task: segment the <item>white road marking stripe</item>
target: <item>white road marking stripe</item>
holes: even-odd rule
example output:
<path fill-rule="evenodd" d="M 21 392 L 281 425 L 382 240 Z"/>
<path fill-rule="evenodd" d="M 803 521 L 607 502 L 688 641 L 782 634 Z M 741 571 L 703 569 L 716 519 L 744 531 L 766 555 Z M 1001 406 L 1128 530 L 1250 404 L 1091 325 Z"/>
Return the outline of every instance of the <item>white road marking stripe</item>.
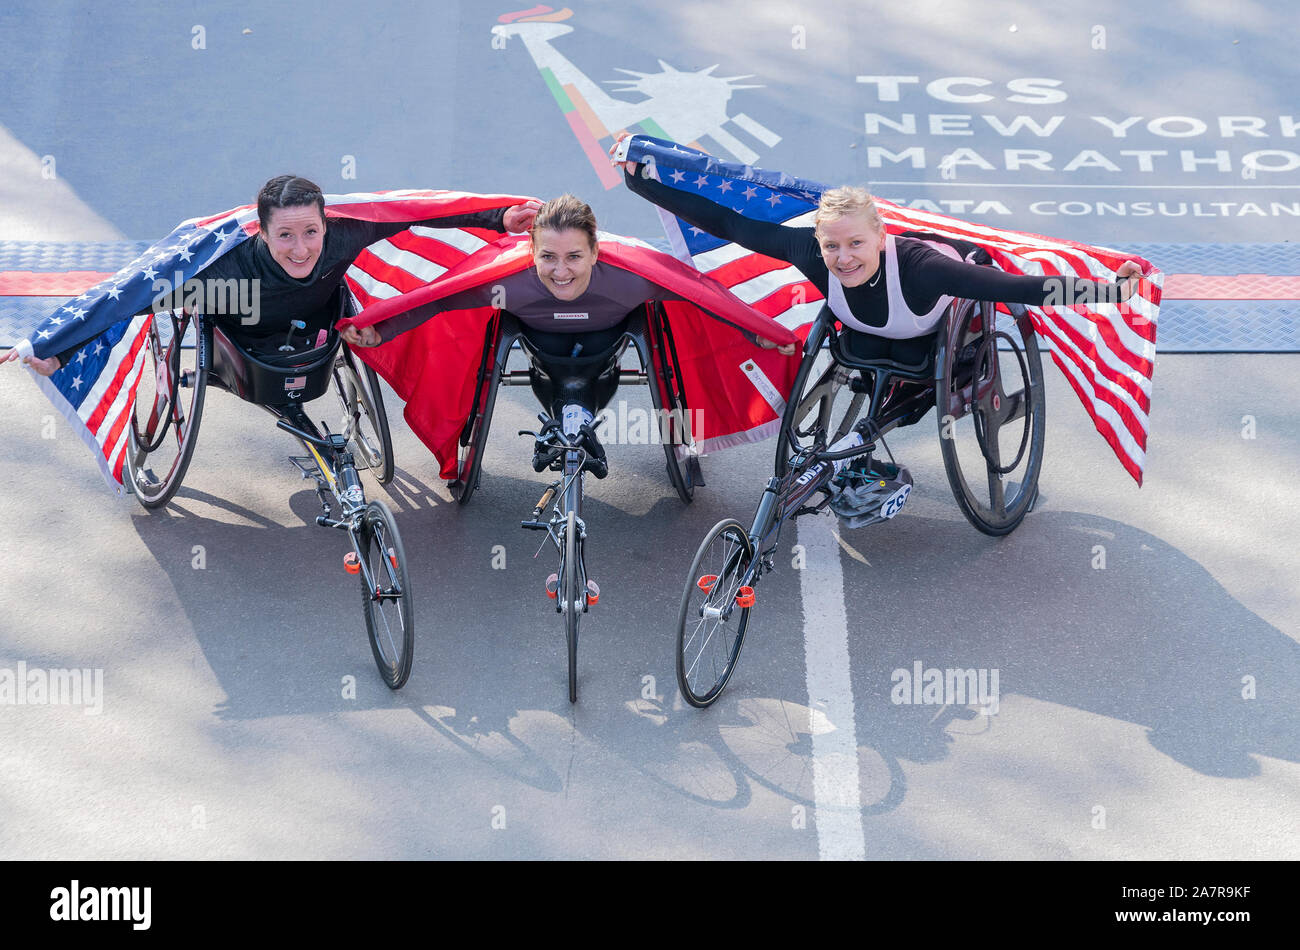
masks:
<path fill-rule="evenodd" d="M 738 113 L 730 118 L 735 124 L 749 133 L 769 147 L 773 147 L 781 141 L 781 137 L 755 120 L 743 113 Z"/>
<path fill-rule="evenodd" d="M 859 769 L 848 645 L 843 577 L 837 540 L 827 519 L 809 517 L 797 523 L 797 540 L 805 548 L 806 564 L 800 575 L 804 620 L 806 676 L 812 720 L 814 815 L 820 860 L 864 860 L 865 846 L 861 815 Z"/>

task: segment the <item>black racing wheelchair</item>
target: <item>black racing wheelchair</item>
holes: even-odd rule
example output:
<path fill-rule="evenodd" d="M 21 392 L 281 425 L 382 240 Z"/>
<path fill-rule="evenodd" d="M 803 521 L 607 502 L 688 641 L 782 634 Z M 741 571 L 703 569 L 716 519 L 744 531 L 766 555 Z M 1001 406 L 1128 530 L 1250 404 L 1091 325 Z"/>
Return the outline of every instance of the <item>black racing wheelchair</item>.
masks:
<path fill-rule="evenodd" d="M 499 386 L 530 386 L 545 411 L 539 415 L 540 430 L 519 432 L 534 438 L 534 469 L 558 473 L 520 527 L 545 532 L 559 555 L 558 571 L 548 577 L 544 590 L 565 622 L 570 702 L 577 698 L 577 651 L 579 620 L 599 599 L 599 588 L 588 577 L 583 553 L 588 529 L 581 513 L 585 472 L 604 478 L 608 465 L 595 432 L 595 419 L 621 385 L 648 383 L 670 482 L 683 502 L 690 503 L 696 487 L 704 484 L 697 456 L 693 452 L 686 393 L 669 323 L 657 301 L 632 310 L 620 328 L 609 333 L 597 352 L 560 354 L 545 351 L 512 314 L 498 310 L 486 327 L 482 360 L 477 373 L 471 410 L 459 439 L 457 474 L 451 490 L 461 505 L 468 503 L 480 483 L 483 454 Z M 635 353 L 639 367 L 623 368 L 629 349 Z M 512 368 L 511 356 L 521 357 Z"/>
<path fill-rule="evenodd" d="M 774 570 L 781 527 L 791 519 L 832 508 L 846 527 L 860 527 L 892 519 L 902 510 L 913 485 L 909 471 L 895 462 L 884 439 L 888 431 L 918 422 L 935 407 L 944 469 L 958 507 L 975 528 L 994 537 L 1011 533 L 1034 506 L 1044 447 L 1045 399 L 1040 351 L 1027 311 L 1017 305 L 1006 305 L 1016 322 L 1017 335 L 998 329 L 996 305 L 957 299 L 949 305 L 926 358 L 917 365 L 854 358 L 829 309 L 824 307 L 810 329 L 791 397 L 783 413 L 773 476 L 768 480 L 750 528 L 735 519 L 723 519 L 708 532 L 691 565 L 680 605 L 677 635 L 677 679 L 684 698 L 694 706 L 705 707 L 716 701 L 735 669 L 763 574 Z M 882 448 L 888 460 L 876 457 Z"/>
<path fill-rule="evenodd" d="M 306 325 L 296 320 L 276 353 L 253 352 L 236 341 L 221 324 L 200 314 L 165 311 L 151 314 L 145 345 L 146 365 L 137 394 L 125 460 L 125 483 L 147 510 L 165 507 L 180 487 L 194 452 L 207 390 L 210 385 L 263 408 L 277 419 L 277 426 L 299 439 L 308 455 L 289 457 L 305 478 L 313 479 L 323 512 L 316 524 L 346 531 L 353 547 L 344 558 L 344 570 L 359 577 L 369 639 L 378 670 L 389 688 L 398 689 L 407 681 L 412 665 L 414 630 L 411 596 L 402 542 L 392 513 L 381 500 L 367 501 L 358 470 L 368 470 L 383 485 L 393 477 L 392 443 L 378 378 L 370 367 L 360 363 L 332 327 L 319 345 L 308 339 L 295 346 L 293 335 Z M 338 400 L 338 431 L 312 423 L 303 405 L 324 395 L 331 385 Z M 351 315 L 351 296 L 341 285 L 336 295 L 339 318 Z"/>

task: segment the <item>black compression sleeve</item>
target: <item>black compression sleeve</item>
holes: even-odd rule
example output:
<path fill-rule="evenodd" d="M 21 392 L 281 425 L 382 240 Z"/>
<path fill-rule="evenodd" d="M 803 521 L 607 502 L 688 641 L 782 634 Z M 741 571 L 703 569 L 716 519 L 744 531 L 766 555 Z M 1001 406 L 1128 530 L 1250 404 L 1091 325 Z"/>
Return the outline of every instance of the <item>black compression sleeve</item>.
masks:
<path fill-rule="evenodd" d="M 631 191 L 711 234 L 767 256 L 793 264 L 824 293 L 826 289 L 826 269 L 817 247 L 812 228 L 798 228 L 754 220 L 722 206 L 708 198 L 669 187 L 638 173 L 625 172 L 625 182 Z"/>
<path fill-rule="evenodd" d="M 451 215 L 419 221 L 401 222 L 356 222 L 364 226 L 359 232 L 365 240 L 363 247 L 399 233 L 412 227 L 419 226 L 438 228 L 478 228 L 505 233 L 504 217 L 507 207 L 455 215 Z"/>
<path fill-rule="evenodd" d="M 402 333 L 409 331 L 435 316 L 444 312 L 491 305 L 493 293 L 492 286 L 484 285 L 439 299 L 396 315 L 373 326 L 380 335 L 382 342 L 387 342 Z"/>
<path fill-rule="evenodd" d="M 1113 283 L 1073 277 L 1042 277 L 1010 275 L 994 267 L 977 265 L 954 260 L 923 245 L 921 250 L 911 249 L 904 287 L 905 297 L 914 309 L 928 301 L 932 304 L 941 295 L 949 295 L 968 299 L 1042 306 L 1054 298 L 1057 303 L 1066 304 L 1082 298 L 1094 301 L 1114 300 Z"/>

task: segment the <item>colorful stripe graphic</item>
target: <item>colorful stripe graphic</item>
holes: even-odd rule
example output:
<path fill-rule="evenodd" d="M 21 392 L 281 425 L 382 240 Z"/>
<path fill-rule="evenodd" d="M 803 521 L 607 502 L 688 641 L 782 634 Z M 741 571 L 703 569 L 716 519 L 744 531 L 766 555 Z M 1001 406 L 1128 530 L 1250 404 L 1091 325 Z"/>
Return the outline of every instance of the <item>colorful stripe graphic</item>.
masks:
<path fill-rule="evenodd" d="M 609 162 L 608 149 L 613 143 L 615 135 L 606 128 L 577 88 L 571 84 L 560 84 L 550 67 L 540 67 L 539 71 L 547 88 L 559 106 L 585 155 L 606 190 L 610 190 L 622 183 L 621 174 Z M 658 137 L 667 137 L 665 130 L 650 117 L 642 120 L 631 129 L 621 129 L 616 131 L 638 131 Z M 696 142 L 691 147 L 700 147 Z"/>

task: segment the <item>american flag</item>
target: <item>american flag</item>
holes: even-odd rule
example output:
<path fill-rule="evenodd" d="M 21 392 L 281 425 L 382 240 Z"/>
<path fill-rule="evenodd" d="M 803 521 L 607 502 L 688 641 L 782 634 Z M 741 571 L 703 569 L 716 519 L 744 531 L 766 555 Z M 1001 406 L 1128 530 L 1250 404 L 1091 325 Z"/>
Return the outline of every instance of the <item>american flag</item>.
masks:
<path fill-rule="evenodd" d="M 377 242 L 361 253 L 346 274 L 346 280 L 361 310 L 379 301 L 399 296 L 431 283 L 468 256 L 502 235 L 483 229 L 441 229 L 416 226 L 388 239 Z"/>
<path fill-rule="evenodd" d="M 70 300 L 43 321 L 17 348 L 25 355 L 46 358 L 77 346 L 84 346 L 65 367 L 47 378 L 36 375 L 37 383 L 94 454 L 105 480 L 119 495 L 123 492 L 122 476 L 137 388 L 145 365 L 145 341 L 150 318 L 146 313 L 166 280 L 168 288 L 176 288 L 259 231 L 255 205 L 246 205 L 215 215 L 187 220 L 117 273 Z M 404 190 L 325 196 L 327 216 L 377 221 L 412 221 L 512 205 L 527 199 L 444 191 Z M 482 239 L 464 232 L 463 240 L 483 243 Z"/>
<path fill-rule="evenodd" d="M 778 429 L 783 393 L 788 393 L 800 360 L 752 343 L 745 332 L 783 346 L 796 342 L 791 332 L 741 303 L 737 297 L 690 266 L 640 240 L 599 231 L 597 235 L 601 262 L 639 275 L 667 291 L 662 307 L 673 338 L 676 357 L 673 369 L 693 420 L 691 434 L 695 447 L 701 454 L 768 437 Z M 442 312 L 377 347 L 356 350 L 358 356 L 382 375 L 405 402 L 404 417 L 411 429 L 438 458 L 444 478 L 457 478 L 457 442 L 469 418 L 493 307 L 481 306 Z M 487 243 L 450 268 L 444 264 L 468 241 L 440 230 L 432 235 L 374 244 L 349 274 L 366 309 L 349 322 L 358 327 L 370 326 L 474 288 L 491 286 L 534 265 L 528 237 L 515 235 Z M 667 400 L 665 354 L 652 342 L 650 357 L 660 400 Z"/>
<path fill-rule="evenodd" d="M 1082 402 L 1094 424 L 1131 476 L 1140 484 L 1145 462 L 1158 315 L 1163 274 L 1146 260 L 1106 248 L 970 223 L 940 214 L 910 209 L 876 198 L 880 213 L 889 232 L 924 231 L 975 243 L 987 250 L 999 267 L 1008 273 L 1037 276 L 1069 275 L 1111 281 L 1122 262 L 1132 259 L 1144 269 L 1139 293 L 1124 305 L 1102 304 L 1028 308 L 1036 333 L 1052 342 L 1051 356 Z M 664 185 L 704 196 L 749 218 L 799 227 L 810 227 L 820 195 L 828 186 L 780 173 L 719 161 L 692 148 L 645 136 L 634 136 L 621 142 L 617 157 L 653 165 L 657 177 Z M 756 253 L 707 233 L 660 209 L 667 236 L 675 254 L 726 285 L 736 296 L 793 330 L 810 325 L 823 305 L 821 293 L 792 265 Z"/>

